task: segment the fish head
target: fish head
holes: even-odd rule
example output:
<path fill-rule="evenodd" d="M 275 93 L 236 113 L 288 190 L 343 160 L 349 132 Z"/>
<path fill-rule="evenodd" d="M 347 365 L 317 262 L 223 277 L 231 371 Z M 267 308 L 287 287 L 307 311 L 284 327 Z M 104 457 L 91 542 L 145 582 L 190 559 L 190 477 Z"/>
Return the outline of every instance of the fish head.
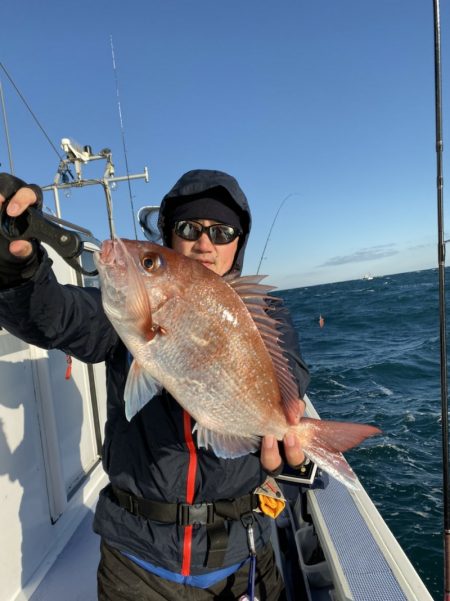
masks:
<path fill-rule="evenodd" d="M 94 260 L 100 276 L 103 307 L 109 319 L 116 327 L 118 320 L 122 326 L 144 328 L 149 337 L 152 326 L 151 318 L 169 299 L 186 295 L 188 289 L 200 280 L 211 278 L 215 275 L 199 263 L 180 254 L 171 249 L 145 241 L 117 239 L 103 241 L 100 251 L 94 254 Z"/>
<path fill-rule="evenodd" d="M 113 306 L 124 309 L 131 297 L 136 296 L 145 289 L 151 306 L 155 308 L 163 301 L 165 296 L 164 290 L 170 286 L 170 279 L 168 275 L 166 261 L 163 255 L 161 246 L 147 242 L 116 238 L 112 240 L 105 240 L 102 244 L 100 252 L 94 253 L 94 259 L 100 279 L 104 306 Z"/>

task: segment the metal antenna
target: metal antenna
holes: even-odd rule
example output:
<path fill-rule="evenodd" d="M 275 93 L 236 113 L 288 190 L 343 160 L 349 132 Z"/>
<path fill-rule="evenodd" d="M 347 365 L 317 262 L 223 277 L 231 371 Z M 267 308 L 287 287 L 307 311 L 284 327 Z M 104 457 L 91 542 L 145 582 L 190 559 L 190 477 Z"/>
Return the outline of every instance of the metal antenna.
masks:
<path fill-rule="evenodd" d="M 291 196 L 296 195 L 299 193 L 291 193 L 285 197 L 281 202 L 277 210 L 269 230 L 265 243 L 260 259 L 257 270 L 256 275 L 258 275 L 260 270 L 261 264 L 264 258 L 265 253 L 270 237 L 272 231 L 278 216 L 284 204 Z"/>
<path fill-rule="evenodd" d="M 125 137 L 120 98 L 118 80 L 112 34 L 110 38 L 111 51 L 114 75 L 115 79 L 116 91 L 120 124 L 121 130 L 122 142 L 126 169 L 126 173 L 128 177 L 128 186 L 130 202 L 132 213 L 133 224 L 135 236 L 136 241 L 138 237 L 137 231 L 135 211 L 134 206 L 130 180 L 129 174 L 129 170 Z"/>
<path fill-rule="evenodd" d="M 443 485 L 444 525 L 444 601 L 450 601 L 450 513 L 449 466 L 448 419 L 448 386 L 447 363 L 446 335 L 445 268 L 445 249 L 443 209 L 443 179 L 442 160 L 443 146 L 442 123 L 442 89 L 440 15 L 439 0 L 433 0 L 434 12 L 434 55 L 435 77 L 435 108 L 436 130 L 437 180 L 438 243 L 439 283 L 440 344 L 441 408 L 442 420 Z"/>

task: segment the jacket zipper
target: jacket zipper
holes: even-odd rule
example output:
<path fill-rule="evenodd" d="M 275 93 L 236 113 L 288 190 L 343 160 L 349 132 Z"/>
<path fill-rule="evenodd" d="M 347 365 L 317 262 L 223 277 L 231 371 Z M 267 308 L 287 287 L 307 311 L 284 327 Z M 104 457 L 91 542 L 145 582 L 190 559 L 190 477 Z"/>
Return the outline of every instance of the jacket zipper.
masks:
<path fill-rule="evenodd" d="M 191 416 L 183 409 L 183 415 L 184 435 L 187 445 L 189 453 L 189 460 L 186 487 L 186 503 L 191 504 L 193 503 L 195 491 L 195 484 L 198 460 L 197 453 L 192 434 L 192 429 Z M 184 529 L 183 551 L 181 573 L 184 576 L 190 576 L 191 560 L 192 544 L 193 526 L 188 524 Z"/>

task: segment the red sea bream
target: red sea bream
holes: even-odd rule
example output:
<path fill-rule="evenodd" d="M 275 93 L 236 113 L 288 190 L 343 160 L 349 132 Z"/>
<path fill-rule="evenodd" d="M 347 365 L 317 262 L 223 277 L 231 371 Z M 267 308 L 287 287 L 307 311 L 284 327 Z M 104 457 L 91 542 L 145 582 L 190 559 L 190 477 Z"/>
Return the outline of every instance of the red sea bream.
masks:
<path fill-rule="evenodd" d="M 146 242 L 116 239 L 105 241 L 95 258 L 101 281 L 103 307 L 118 334 L 134 358 L 125 387 L 126 418 L 131 419 L 163 387 L 183 406 L 196 421 L 197 445 L 211 448 L 220 457 L 233 458 L 259 450 L 262 435 L 272 434 L 280 441 L 289 430 L 298 436 L 306 454 L 321 467 L 350 486 L 354 484 L 354 476 L 340 453 L 379 432 L 377 428 L 367 425 L 302 418 L 297 426 L 290 425 L 286 416 L 302 412 L 303 404 L 298 398 L 298 390 L 281 347 L 275 321 L 267 314 L 265 296 L 271 288 L 260 284 L 257 277 L 222 278 L 196 261 L 185 257 L 170 249 Z"/>

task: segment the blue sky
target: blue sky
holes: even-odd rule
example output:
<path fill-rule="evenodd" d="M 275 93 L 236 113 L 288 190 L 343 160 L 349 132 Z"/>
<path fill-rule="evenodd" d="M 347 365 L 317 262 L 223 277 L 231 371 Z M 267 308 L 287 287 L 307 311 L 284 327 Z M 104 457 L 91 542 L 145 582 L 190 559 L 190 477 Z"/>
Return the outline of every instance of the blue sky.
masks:
<path fill-rule="evenodd" d="M 271 223 L 281 202 L 286 198 L 269 238 L 260 272 L 268 274 L 275 285 L 287 288 L 359 278 L 365 274 L 382 275 L 437 266 L 436 183 L 432 0 L 279 0 L 141 0 L 100 0 L 72 3 L 2 0 L 1 60 L 57 148 L 62 137 L 70 137 L 97 150 L 111 147 L 118 175 L 126 174 L 110 45 L 113 38 L 130 173 L 138 173 L 148 166 L 151 181 L 132 183 L 134 208 L 157 203 L 183 172 L 195 168 L 217 168 L 235 175 L 248 197 L 253 211 L 253 229 L 244 272 L 256 272 Z M 24 179 L 44 185 L 52 182 L 59 160 L 6 78 L 0 71 L 6 101 L 15 172 Z M 89 188 L 62 198 L 62 217 L 89 227 L 99 239 L 108 236 L 103 197 L 99 189 Z M 444 150 L 450 119 L 449 68 L 450 8 L 442 5 L 442 36 L 444 116 Z M 121 184 L 113 195 L 117 232 L 124 237 L 134 237 L 127 184 Z M 0 131 L 0 160 L 5 171 L 9 169 L 3 127 Z M 85 172 L 92 177 L 100 172 L 92 167 Z M 449 163 L 444 152 L 444 171 Z"/>

